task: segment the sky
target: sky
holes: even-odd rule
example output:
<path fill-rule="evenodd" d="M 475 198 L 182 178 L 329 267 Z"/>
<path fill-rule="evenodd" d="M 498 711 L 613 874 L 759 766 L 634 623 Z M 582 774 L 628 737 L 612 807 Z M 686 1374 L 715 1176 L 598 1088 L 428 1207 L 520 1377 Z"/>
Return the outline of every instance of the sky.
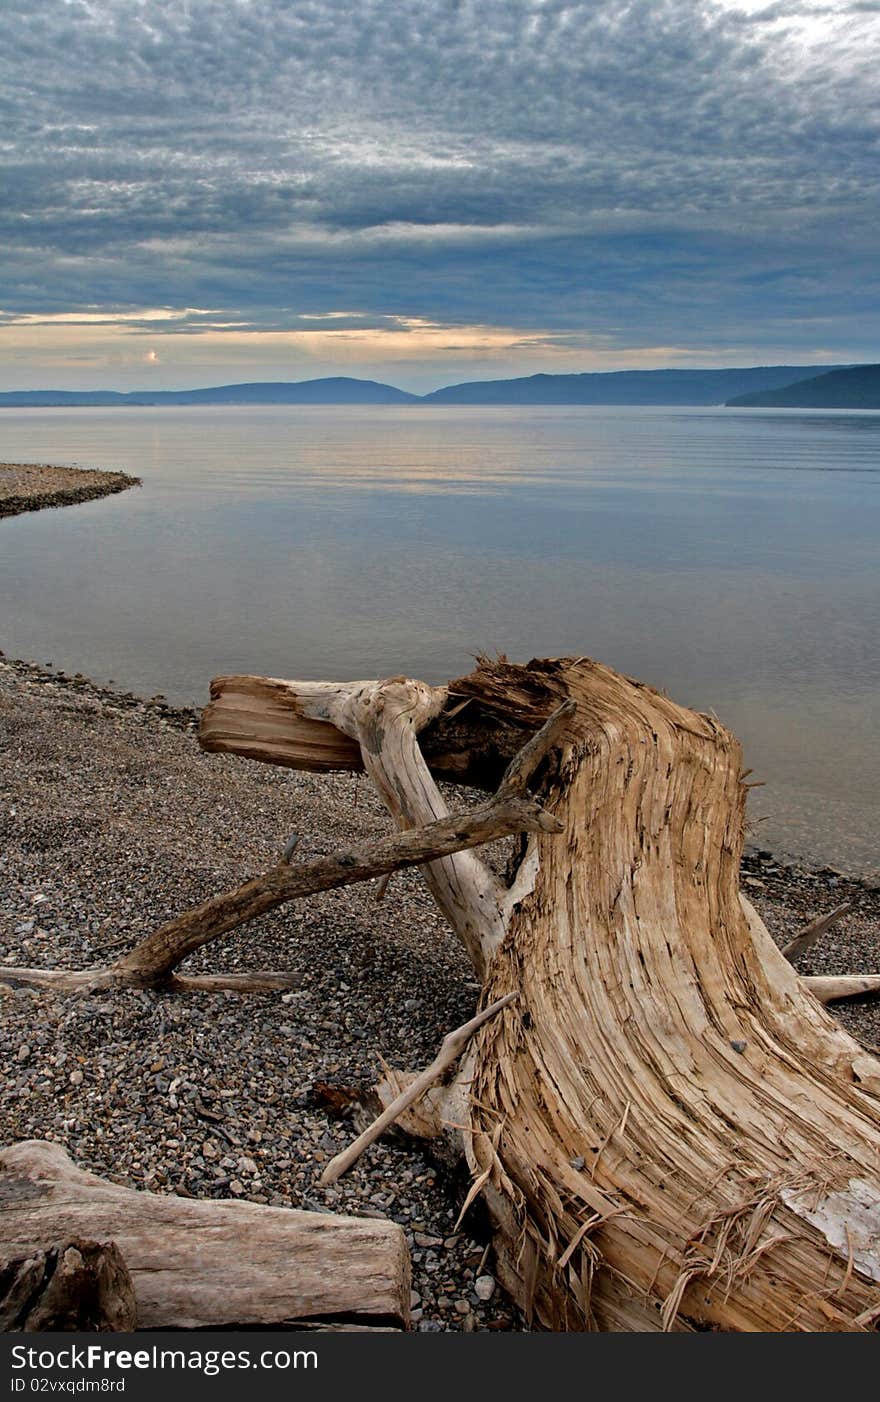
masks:
<path fill-rule="evenodd" d="M 880 0 L 306 0 L 4 0 L 0 17 L 0 389 L 179 387 L 342 374 L 377 379 L 418 391 L 464 380 L 611 369 L 880 361 Z"/>

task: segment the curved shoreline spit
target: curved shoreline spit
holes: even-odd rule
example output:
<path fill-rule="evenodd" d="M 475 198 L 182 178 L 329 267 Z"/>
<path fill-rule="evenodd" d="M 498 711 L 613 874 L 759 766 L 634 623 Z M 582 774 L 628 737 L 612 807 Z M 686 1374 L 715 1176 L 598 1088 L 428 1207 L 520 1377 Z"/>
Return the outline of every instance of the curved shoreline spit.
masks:
<path fill-rule="evenodd" d="M 49 507 L 68 505 L 119 492 L 140 484 L 141 479 L 122 472 L 55 466 L 44 464 L 20 464 L 0 463 L 0 517 L 13 515 Z"/>

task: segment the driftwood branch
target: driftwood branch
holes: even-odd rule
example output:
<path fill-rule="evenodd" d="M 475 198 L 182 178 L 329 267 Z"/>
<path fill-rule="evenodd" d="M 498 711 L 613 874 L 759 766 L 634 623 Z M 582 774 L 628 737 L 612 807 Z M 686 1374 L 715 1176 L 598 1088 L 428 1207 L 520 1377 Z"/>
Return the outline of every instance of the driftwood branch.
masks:
<path fill-rule="evenodd" d="M 283 862 L 232 891 L 212 898 L 192 910 L 166 923 L 111 966 L 80 971 L 0 967 L 0 981 L 72 991 L 91 988 L 164 986 L 189 991 L 229 988 L 245 991 L 283 986 L 283 975 L 178 976 L 172 981 L 173 970 L 192 952 L 221 935 L 295 898 L 363 881 L 523 831 L 557 832 L 558 822 L 530 798 L 500 796 L 474 810 L 447 817 L 417 829 L 393 834 L 374 843 L 294 866 Z"/>
<path fill-rule="evenodd" d="M 351 1167 L 369 1146 L 411 1106 L 418 1101 L 458 1058 L 475 1032 L 486 1022 L 516 998 L 516 992 L 505 995 L 481 1011 L 466 1023 L 446 1035 L 437 1056 L 346 1149 L 337 1154 L 326 1166 L 319 1179 L 320 1184 L 324 1186 L 334 1183 Z"/>
<path fill-rule="evenodd" d="M 211 700 L 200 718 L 199 743 L 208 752 L 227 753 L 298 770 L 363 772 L 364 766 L 359 742 L 340 728 L 331 716 L 333 694 L 349 693 L 365 683 L 312 683 L 233 674 L 215 678 L 211 684 Z M 469 708 L 466 715 L 460 702 L 434 716 L 420 732 L 420 744 L 431 773 L 438 778 L 494 792 L 508 764 L 536 725 L 500 726 L 494 717 L 482 715 Z"/>
<path fill-rule="evenodd" d="M 827 913 L 807 923 L 793 939 L 781 949 L 787 959 L 792 960 L 812 947 L 829 928 L 855 908 L 855 903 L 850 900 L 839 905 Z"/>
<path fill-rule="evenodd" d="M 831 976 L 807 976 L 801 978 L 801 983 L 823 1004 L 880 992 L 880 973 L 874 974 Z"/>
<path fill-rule="evenodd" d="M 128 1268 L 136 1299 L 138 1329 L 221 1329 L 233 1326 L 271 1328 L 296 1327 L 299 1321 L 405 1328 L 410 1318 L 410 1259 L 402 1228 L 390 1221 L 285 1209 L 234 1201 L 202 1201 L 130 1190 L 78 1169 L 58 1144 L 28 1140 L 0 1151 L 0 1199 L 3 1203 L 4 1256 L 26 1259 L 60 1241 L 82 1236 L 115 1241 Z"/>

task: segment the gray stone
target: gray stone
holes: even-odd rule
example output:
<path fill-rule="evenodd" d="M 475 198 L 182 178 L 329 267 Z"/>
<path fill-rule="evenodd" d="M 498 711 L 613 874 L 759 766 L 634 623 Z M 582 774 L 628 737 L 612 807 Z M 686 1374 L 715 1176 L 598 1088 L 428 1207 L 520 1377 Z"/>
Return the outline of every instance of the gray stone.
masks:
<path fill-rule="evenodd" d="M 480 1300 L 485 1302 L 492 1298 L 496 1288 L 496 1282 L 493 1276 L 487 1274 L 478 1277 L 475 1282 L 474 1287 L 474 1291 Z"/>

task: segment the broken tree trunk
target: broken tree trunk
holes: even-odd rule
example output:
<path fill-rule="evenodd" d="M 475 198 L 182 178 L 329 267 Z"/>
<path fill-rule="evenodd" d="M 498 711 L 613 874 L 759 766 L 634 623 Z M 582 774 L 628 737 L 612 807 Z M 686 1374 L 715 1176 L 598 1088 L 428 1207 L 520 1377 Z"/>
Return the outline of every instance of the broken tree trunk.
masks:
<path fill-rule="evenodd" d="M 439 1119 L 463 1125 L 464 1150 L 496 1225 L 496 1252 L 502 1281 L 531 1317 L 550 1329 L 806 1331 L 862 1331 L 880 1319 L 880 1064 L 844 1033 L 798 978 L 738 890 L 745 799 L 739 744 L 716 720 L 682 708 L 651 689 L 582 658 L 536 661 L 525 667 L 485 663 L 446 690 L 405 680 L 339 685 L 232 678 L 217 681 L 202 729 L 205 746 L 305 768 L 356 767 L 357 754 L 402 828 L 440 820 L 446 809 L 431 775 L 479 780 L 482 772 L 468 741 L 453 740 L 456 712 L 474 734 L 491 735 L 490 783 L 521 741 L 567 703 L 552 755 L 533 777 L 533 795 L 562 826 L 520 839 L 518 867 L 510 884 L 501 882 L 471 852 L 446 856 L 424 868 L 429 885 L 484 981 L 484 1004 L 517 994 L 474 1038 Z"/>
<path fill-rule="evenodd" d="M 136 1297 L 138 1329 L 220 1329 L 232 1327 L 293 1328 L 318 1325 L 406 1328 L 410 1316 L 410 1258 L 402 1228 L 389 1221 L 284 1209 L 230 1201 L 200 1201 L 129 1190 L 78 1169 L 60 1146 L 44 1141 L 25 1141 L 0 1151 L 0 1204 L 3 1210 L 4 1255 L 9 1259 L 30 1258 L 75 1235 L 115 1241 L 128 1269 Z"/>

